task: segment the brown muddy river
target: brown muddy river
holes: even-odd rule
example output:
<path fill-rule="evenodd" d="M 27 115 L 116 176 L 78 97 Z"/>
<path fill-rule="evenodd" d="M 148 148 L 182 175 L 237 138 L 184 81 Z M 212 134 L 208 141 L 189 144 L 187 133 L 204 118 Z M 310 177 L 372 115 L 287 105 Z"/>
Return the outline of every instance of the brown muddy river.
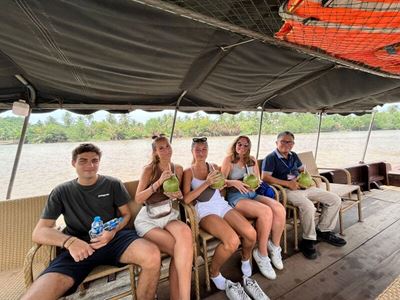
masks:
<path fill-rule="evenodd" d="M 58 144 L 30 144 L 24 145 L 18 170 L 13 189 L 12 198 L 40 195 L 49 193 L 54 186 L 64 181 L 74 178 L 76 173 L 70 163 L 72 150 L 79 143 L 60 143 Z M 142 140 L 97 142 L 96 144 L 103 150 L 103 156 L 100 167 L 100 173 L 117 177 L 124 181 L 138 179 L 144 165 L 149 162 L 151 151 L 151 139 Z M 341 167 L 355 164 L 362 158 L 367 132 L 336 132 L 334 133 L 322 133 L 321 136 L 317 162 L 320 167 Z M 369 162 L 383 160 L 394 165 L 400 165 L 400 130 L 392 130 L 390 131 L 376 131 L 372 133 L 365 161 Z M 17 145 L 0 145 L 0 200 L 5 198 Z M 209 161 L 214 162 L 220 165 L 230 144 L 235 137 L 209 137 Z M 174 151 L 173 161 L 186 167 L 190 165 L 192 157 L 190 150 L 191 138 L 186 138 L 174 139 L 172 146 Z M 308 151 L 315 151 L 316 138 L 316 134 L 296 134 L 296 144 L 293 150 L 297 152 Z M 271 135 L 263 135 L 261 139 L 260 153 L 259 158 L 263 157 L 274 149 L 276 137 Z M 256 155 L 257 136 L 251 136 L 252 144 L 252 154 Z"/>

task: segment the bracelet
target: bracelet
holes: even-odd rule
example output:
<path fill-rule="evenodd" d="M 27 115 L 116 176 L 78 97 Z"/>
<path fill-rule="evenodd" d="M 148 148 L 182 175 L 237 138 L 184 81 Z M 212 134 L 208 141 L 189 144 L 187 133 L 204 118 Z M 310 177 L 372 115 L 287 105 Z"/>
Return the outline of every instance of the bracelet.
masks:
<path fill-rule="evenodd" d="M 152 193 L 155 193 L 154 184 L 155 183 L 151 184 L 151 187 Z"/>
<path fill-rule="evenodd" d="M 61 246 L 62 249 L 66 248 L 65 247 L 66 242 L 72 238 L 72 236 L 68 236 L 63 242 Z"/>
<path fill-rule="evenodd" d="M 70 246 L 77 240 L 79 239 L 76 237 L 72 237 L 74 238 L 70 240 L 72 241 L 67 245 L 69 246 L 65 245 L 65 249 L 69 249 Z"/>

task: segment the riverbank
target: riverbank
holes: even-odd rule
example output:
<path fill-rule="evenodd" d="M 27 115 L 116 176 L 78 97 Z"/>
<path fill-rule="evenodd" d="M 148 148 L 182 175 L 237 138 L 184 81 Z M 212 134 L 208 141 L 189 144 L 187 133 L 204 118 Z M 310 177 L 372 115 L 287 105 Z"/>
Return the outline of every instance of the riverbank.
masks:
<path fill-rule="evenodd" d="M 75 173 L 71 165 L 71 151 L 80 143 L 54 143 L 52 144 L 28 144 L 24 145 L 12 195 L 12 198 L 48 194 L 55 185 L 75 177 Z M 117 177 L 124 181 L 138 179 L 142 171 L 143 166 L 150 161 L 151 151 L 151 139 L 139 139 L 135 140 L 96 142 L 103 152 L 103 156 L 100 168 L 100 173 Z M 317 162 L 320 167 L 331 166 L 340 167 L 357 164 L 361 160 L 367 135 L 366 131 L 356 132 L 322 133 L 318 153 Z M 373 131 L 365 162 L 380 161 L 384 160 L 394 165 L 400 165 L 399 149 L 396 141 L 400 141 L 400 129 L 387 131 Z M 17 145 L 0 145 L 0 200 L 5 198 Z M 209 161 L 214 162 L 220 165 L 234 137 L 229 136 L 209 137 Z M 173 142 L 173 161 L 187 167 L 191 164 L 192 157 L 190 150 L 191 138 L 176 138 Z M 296 144 L 294 148 L 295 152 L 310 151 L 315 151 L 316 134 L 296 134 Z M 263 157 L 275 148 L 276 135 L 262 135 L 261 140 L 259 159 Z M 252 143 L 252 155 L 256 155 L 257 136 L 250 136 Z"/>

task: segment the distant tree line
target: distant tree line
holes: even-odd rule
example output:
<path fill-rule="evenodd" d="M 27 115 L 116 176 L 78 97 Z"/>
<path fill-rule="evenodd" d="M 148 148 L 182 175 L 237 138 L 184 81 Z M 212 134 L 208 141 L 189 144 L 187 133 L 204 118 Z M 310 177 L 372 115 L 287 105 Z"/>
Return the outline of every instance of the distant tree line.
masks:
<path fill-rule="evenodd" d="M 137 122 L 126 115 L 120 115 L 108 114 L 105 120 L 97 121 L 90 115 L 74 117 L 71 113 L 67 112 L 63 116 L 63 120 L 59 121 L 50 115 L 44 122 L 39 122 L 29 125 L 26 138 L 26 143 L 46 143 L 86 141 L 125 140 L 150 137 L 155 133 L 170 133 L 172 126 L 173 116 L 169 114 L 150 119 L 144 123 Z M 202 136 L 231 136 L 242 134 L 253 135 L 258 133 L 260 112 L 244 112 L 236 115 L 223 114 L 216 117 L 197 113 L 191 116 L 178 117 L 175 129 L 175 136 L 181 137 Z M 262 134 L 275 134 L 280 131 L 287 130 L 297 133 L 311 133 L 317 131 L 319 115 L 308 113 L 265 113 L 263 123 Z M 322 132 L 339 131 L 357 131 L 368 130 L 371 116 L 367 114 L 362 116 L 350 115 L 345 116 L 337 115 L 327 115 L 323 117 L 322 126 Z M 373 129 L 378 130 L 400 129 L 400 109 L 396 106 L 392 106 L 386 111 L 377 112 Z M 24 119 L 18 117 L 0 117 L 0 141 L 18 140 Z"/>

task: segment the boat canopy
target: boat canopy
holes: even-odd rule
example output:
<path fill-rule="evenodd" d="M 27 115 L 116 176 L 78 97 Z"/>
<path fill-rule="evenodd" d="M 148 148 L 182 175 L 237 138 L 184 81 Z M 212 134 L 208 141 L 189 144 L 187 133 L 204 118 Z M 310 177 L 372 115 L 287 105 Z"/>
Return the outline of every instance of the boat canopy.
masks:
<path fill-rule="evenodd" d="M 368 111 L 377 105 L 400 101 L 400 79 L 393 77 L 385 77 L 352 68 L 348 65 L 291 47 L 250 27 L 242 28 L 233 22 L 205 14 L 201 20 L 201 11 L 190 11 L 184 4 L 197 1 L 131 1 L 127 0 L 103 1 L 88 0 L 84 1 L 32 1 L 19 0 L 3 2 L 0 13 L 0 111 L 10 109 L 13 101 L 20 99 L 29 100 L 32 89 L 27 89 L 27 83 L 36 93 L 35 102 L 31 104 L 33 112 L 45 112 L 60 108 L 81 113 L 89 113 L 102 109 L 112 112 L 128 112 L 139 108 L 150 111 L 179 108 L 180 112 L 203 110 L 216 113 L 258 110 L 262 108 L 266 111 L 347 113 Z M 223 7 L 226 12 L 235 9 L 232 1 L 213 0 L 213 5 Z M 275 28 L 271 31 L 278 31 L 283 22 L 274 19 Z M 249 1 L 261 7 L 266 1 Z M 271 5 L 270 9 L 278 16 L 278 8 Z"/>

